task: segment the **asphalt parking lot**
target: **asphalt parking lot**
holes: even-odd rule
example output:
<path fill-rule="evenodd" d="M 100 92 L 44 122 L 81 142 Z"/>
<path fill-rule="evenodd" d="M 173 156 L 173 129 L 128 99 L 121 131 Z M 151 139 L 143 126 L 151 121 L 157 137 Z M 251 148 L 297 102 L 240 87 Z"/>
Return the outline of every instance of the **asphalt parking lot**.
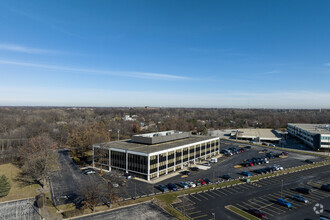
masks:
<path fill-rule="evenodd" d="M 16 201 L 0 203 L 0 219 L 3 220 L 12 220 L 16 219 L 25 220 L 35 220 L 39 219 L 39 215 L 37 212 L 38 208 L 34 205 L 35 200 L 36 199 L 33 198 L 29 199 L 24 199 Z"/>
<path fill-rule="evenodd" d="M 55 206 L 63 204 L 71 203 L 75 203 L 77 206 L 81 202 L 83 198 L 80 192 L 80 188 L 86 184 L 90 184 L 92 182 L 96 182 L 105 188 L 107 188 L 107 183 L 102 177 L 97 174 L 87 175 L 83 174 L 79 167 L 75 164 L 69 156 L 67 150 L 58 150 L 58 159 L 60 167 L 60 170 L 55 172 L 51 174 L 50 179 L 50 183 L 53 202 Z"/>
<path fill-rule="evenodd" d="M 224 207 L 228 205 L 233 205 L 240 209 L 245 210 L 252 208 L 261 209 L 266 215 L 267 219 L 316 219 L 318 218 L 313 209 L 316 203 L 320 203 L 324 206 L 323 214 L 327 215 L 330 208 L 330 193 L 323 191 L 319 188 L 321 184 L 329 183 L 330 179 L 330 165 L 326 166 L 269 178 L 253 183 L 246 183 L 226 188 L 210 190 L 205 192 L 191 194 L 180 197 L 181 202 L 173 204 L 173 207 L 192 219 L 213 219 L 215 214 L 216 219 L 240 219 L 242 218 Z M 293 200 L 292 196 L 296 194 L 301 194 L 293 190 L 298 187 L 307 187 L 312 189 L 311 195 L 304 195 L 310 202 L 306 204 Z M 288 209 L 275 203 L 276 200 L 281 197 L 281 185 L 283 180 L 283 186 L 282 197 L 292 204 L 292 208 Z"/>
<path fill-rule="evenodd" d="M 108 219 L 122 219 L 129 220 L 127 219 L 142 220 L 147 219 L 168 220 L 172 220 L 176 219 L 174 218 L 163 210 L 153 203 L 152 202 L 148 202 L 146 203 L 138 204 L 133 206 L 122 208 L 107 212 L 99 213 L 82 217 L 73 218 L 76 219 L 82 220 L 89 219 L 97 220 Z"/>
<path fill-rule="evenodd" d="M 126 185 L 118 187 L 119 194 L 122 199 L 129 199 L 135 197 L 145 196 L 160 192 L 155 186 L 162 184 L 166 185 L 168 183 L 178 183 L 182 181 L 194 181 L 201 178 L 207 178 L 214 182 L 224 181 L 221 176 L 228 173 L 232 178 L 244 177 L 240 174 L 243 171 L 247 171 L 254 175 L 256 175 L 253 170 L 267 167 L 275 164 L 280 165 L 285 169 L 306 164 L 304 161 L 308 159 L 318 162 L 323 160 L 323 158 L 316 156 L 289 152 L 289 155 L 285 158 L 278 158 L 270 159 L 268 164 L 263 164 L 250 167 L 243 167 L 235 168 L 234 166 L 241 163 L 245 160 L 254 157 L 260 157 L 271 151 L 275 153 L 281 153 L 281 150 L 276 150 L 264 147 L 249 145 L 251 148 L 242 153 L 228 157 L 224 156 L 219 159 L 217 163 L 211 164 L 210 169 L 195 172 L 191 171 L 191 173 L 188 177 L 182 178 L 182 175 L 178 175 L 157 183 L 156 184 L 152 184 L 132 179 L 130 180 L 126 180 Z M 242 144 L 226 141 L 221 141 L 221 149 L 224 149 L 232 147 L 240 148 L 246 146 L 249 144 Z M 267 148 L 267 152 L 262 152 L 260 151 Z"/>

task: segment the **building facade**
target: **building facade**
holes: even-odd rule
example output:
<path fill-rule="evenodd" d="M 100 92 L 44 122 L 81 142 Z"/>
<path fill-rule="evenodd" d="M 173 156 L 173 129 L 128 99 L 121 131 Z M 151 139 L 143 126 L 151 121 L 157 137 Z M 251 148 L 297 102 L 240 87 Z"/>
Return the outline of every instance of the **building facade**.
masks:
<path fill-rule="evenodd" d="M 291 124 L 287 124 L 287 128 L 289 135 L 291 135 L 299 139 L 305 143 L 307 145 L 314 150 L 330 150 L 330 126 L 325 124 L 293 124 L 289 123 Z"/>
<path fill-rule="evenodd" d="M 192 135 L 188 132 L 168 131 L 164 132 L 159 132 L 133 136 L 132 139 L 98 144 L 93 144 L 93 167 L 109 171 L 112 169 L 124 170 L 123 171 L 148 180 L 179 170 L 190 163 L 194 163 L 199 160 L 205 160 L 220 153 L 220 140 L 218 137 L 200 136 Z"/>

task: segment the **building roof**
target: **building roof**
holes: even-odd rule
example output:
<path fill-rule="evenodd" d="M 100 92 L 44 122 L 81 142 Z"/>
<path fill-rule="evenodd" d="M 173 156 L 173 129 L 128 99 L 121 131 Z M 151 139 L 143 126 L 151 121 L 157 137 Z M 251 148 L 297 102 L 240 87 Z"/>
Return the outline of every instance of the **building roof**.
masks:
<path fill-rule="evenodd" d="M 279 140 L 281 139 L 281 135 L 276 132 L 277 131 L 270 129 L 266 129 L 253 128 L 249 129 L 238 129 L 238 138 L 255 138 L 259 137 L 261 141 L 262 140 L 268 140 L 270 141 Z"/>
<path fill-rule="evenodd" d="M 131 151 L 138 152 L 146 154 L 148 154 L 165 150 L 181 146 L 186 145 L 192 144 L 198 142 L 214 139 L 216 137 L 204 136 L 199 136 L 195 135 L 197 136 L 191 136 L 186 138 L 168 142 L 156 144 L 151 145 L 147 144 L 133 142 L 131 139 L 102 143 L 98 144 L 94 144 L 103 148 L 112 148 Z"/>
<path fill-rule="evenodd" d="M 330 134 L 330 125 L 328 124 L 308 124 L 292 123 L 288 123 L 288 125 L 294 126 L 301 129 L 305 130 L 311 133 L 320 134 Z"/>

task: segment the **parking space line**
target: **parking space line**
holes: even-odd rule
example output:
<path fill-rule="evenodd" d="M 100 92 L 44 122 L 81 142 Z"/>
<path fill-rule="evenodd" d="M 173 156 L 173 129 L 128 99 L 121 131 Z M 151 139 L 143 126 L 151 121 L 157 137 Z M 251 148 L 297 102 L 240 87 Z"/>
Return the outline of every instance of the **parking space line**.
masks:
<path fill-rule="evenodd" d="M 222 191 L 224 190 L 222 189 L 218 190 L 215 190 L 220 193 L 221 193 L 226 196 L 228 195 L 230 194 L 228 194 Z"/>
<path fill-rule="evenodd" d="M 239 206 L 240 207 L 244 209 L 242 210 L 247 210 L 249 209 L 244 206 L 238 203 L 239 204 L 235 204 L 235 206 Z"/>
<path fill-rule="evenodd" d="M 208 192 L 204 192 L 203 194 L 211 197 L 212 198 L 216 198 L 208 193 L 211 191 L 206 191 Z"/>
<path fill-rule="evenodd" d="M 190 216 L 194 214 L 201 213 L 201 211 L 194 211 L 196 212 L 186 213 Z"/>
<path fill-rule="evenodd" d="M 241 192 L 236 189 L 232 187 L 229 187 L 231 188 L 227 188 L 230 189 L 236 193 Z"/>
<path fill-rule="evenodd" d="M 191 219 L 197 219 L 202 218 L 208 216 L 205 214 L 200 216 L 194 217 Z"/>
<path fill-rule="evenodd" d="M 199 201 L 203 201 L 201 200 L 200 199 L 196 197 L 191 194 L 188 196 L 190 196 Z M 194 195 L 196 195 L 195 193 Z"/>
<path fill-rule="evenodd" d="M 203 198 L 203 199 L 210 200 L 206 197 L 201 195 L 203 193 L 199 193 L 194 195 L 197 195 Z"/>
<path fill-rule="evenodd" d="M 240 186 L 245 189 L 248 190 L 252 189 L 253 188 L 255 187 L 253 186 L 251 186 L 247 184 L 241 184 Z"/>
<path fill-rule="evenodd" d="M 232 194 L 237 191 L 232 192 L 234 191 L 232 190 L 233 191 L 229 191 L 232 189 L 228 188 L 221 189 L 224 190 L 222 191 L 229 192 L 229 194 Z"/>
<path fill-rule="evenodd" d="M 209 191 L 209 192 L 218 197 L 222 197 L 216 193 L 215 194 L 215 190 L 213 190 Z"/>
<path fill-rule="evenodd" d="M 317 191 L 312 192 L 320 195 L 323 195 L 327 197 L 330 196 L 330 194 L 319 190 L 315 190 Z"/>

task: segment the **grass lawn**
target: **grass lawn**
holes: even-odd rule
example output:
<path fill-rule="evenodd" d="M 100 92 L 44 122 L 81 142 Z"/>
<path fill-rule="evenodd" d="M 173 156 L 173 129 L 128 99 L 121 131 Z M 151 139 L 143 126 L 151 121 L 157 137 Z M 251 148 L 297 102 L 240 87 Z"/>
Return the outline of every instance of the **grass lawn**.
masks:
<path fill-rule="evenodd" d="M 16 166 L 10 163 L 9 163 L 7 164 L 0 165 L 0 175 L 1 175 L 5 174 L 10 181 L 12 186 L 10 191 L 8 195 L 5 197 L 0 198 L 0 202 L 8 201 L 13 200 L 26 198 L 31 197 L 37 196 L 36 189 L 42 187 L 39 185 L 35 184 L 27 186 L 22 186 L 20 182 L 15 181 L 15 180 L 18 175 L 20 171 L 20 169 Z"/>

